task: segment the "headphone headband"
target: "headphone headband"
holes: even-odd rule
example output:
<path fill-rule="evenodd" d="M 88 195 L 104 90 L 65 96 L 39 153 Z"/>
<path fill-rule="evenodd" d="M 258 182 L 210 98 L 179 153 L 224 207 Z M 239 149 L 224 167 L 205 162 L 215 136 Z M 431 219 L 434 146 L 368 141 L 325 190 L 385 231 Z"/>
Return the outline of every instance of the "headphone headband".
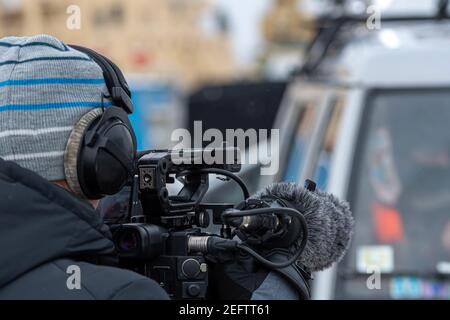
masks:
<path fill-rule="evenodd" d="M 130 115 L 134 110 L 133 105 L 131 99 L 131 92 L 123 74 L 120 70 L 111 60 L 91 49 L 84 47 L 76 45 L 70 45 L 70 47 L 87 55 L 99 65 L 102 69 L 107 88 L 111 98 L 116 106 L 120 107 L 124 110 Z"/>

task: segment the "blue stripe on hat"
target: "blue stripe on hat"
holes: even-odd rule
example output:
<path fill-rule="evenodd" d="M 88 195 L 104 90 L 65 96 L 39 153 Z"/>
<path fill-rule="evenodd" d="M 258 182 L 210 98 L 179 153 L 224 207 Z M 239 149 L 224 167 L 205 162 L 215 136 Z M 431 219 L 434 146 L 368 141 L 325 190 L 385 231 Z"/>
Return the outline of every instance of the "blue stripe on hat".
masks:
<path fill-rule="evenodd" d="M 30 110 L 36 110 L 57 109 L 61 109 L 81 107 L 92 108 L 109 107 L 113 105 L 111 102 L 88 102 L 72 101 L 74 102 L 56 103 L 34 104 L 20 104 L 0 105 L 0 112 L 19 110 L 17 111 Z"/>
<path fill-rule="evenodd" d="M 0 82 L 0 87 L 7 86 L 26 86 L 30 85 L 51 84 L 104 84 L 106 80 L 102 79 L 70 78 L 38 78 L 34 79 L 10 80 Z"/>

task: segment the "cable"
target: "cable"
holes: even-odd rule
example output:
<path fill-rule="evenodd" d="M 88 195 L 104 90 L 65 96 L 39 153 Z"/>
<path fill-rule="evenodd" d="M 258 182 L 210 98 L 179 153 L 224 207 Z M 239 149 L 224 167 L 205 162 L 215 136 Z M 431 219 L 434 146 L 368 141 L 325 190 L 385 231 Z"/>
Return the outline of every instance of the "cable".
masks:
<path fill-rule="evenodd" d="M 242 250 L 249 254 L 256 260 L 262 264 L 264 266 L 270 269 L 281 269 L 289 266 L 296 262 L 299 258 L 302 252 L 302 250 L 298 250 L 296 254 L 289 260 L 285 262 L 281 263 L 276 263 L 268 260 L 259 254 L 249 247 L 245 245 L 241 244 L 237 244 L 237 248 Z"/>
<path fill-rule="evenodd" d="M 302 232 L 302 240 L 296 253 L 292 258 L 285 262 L 281 263 L 276 263 L 268 260 L 259 254 L 249 247 L 244 244 L 239 244 L 237 247 L 250 255 L 266 267 L 272 269 L 279 269 L 284 268 L 296 262 L 302 253 L 307 243 L 308 235 L 307 223 L 303 215 L 298 211 L 294 209 L 290 208 L 273 208 L 270 207 L 266 208 L 261 208 L 242 211 L 229 211 L 222 214 L 222 217 L 225 219 L 229 217 L 235 217 L 252 216 L 262 214 L 272 213 L 279 214 L 286 214 L 298 218 L 301 224 Z"/>
<path fill-rule="evenodd" d="M 244 198 L 247 199 L 251 196 L 248 189 L 243 180 L 238 176 L 233 173 L 223 169 L 213 168 L 209 168 L 207 169 L 200 169 L 199 171 L 202 173 L 210 173 L 222 175 L 228 177 L 236 182 L 241 188 L 243 192 Z"/>
<path fill-rule="evenodd" d="M 243 180 L 238 176 L 226 170 L 217 168 L 204 168 L 206 169 L 192 170 L 186 170 L 181 172 L 176 175 L 178 177 L 196 173 L 215 174 L 222 175 L 227 177 L 235 181 L 241 188 L 245 199 L 249 199 L 250 195 L 249 191 Z"/>

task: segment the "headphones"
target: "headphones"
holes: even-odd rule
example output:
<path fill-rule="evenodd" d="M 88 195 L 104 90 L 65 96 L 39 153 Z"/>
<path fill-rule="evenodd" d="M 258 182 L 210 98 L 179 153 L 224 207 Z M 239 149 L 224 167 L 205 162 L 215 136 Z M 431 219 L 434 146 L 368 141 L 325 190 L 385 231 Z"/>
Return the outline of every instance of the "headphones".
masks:
<path fill-rule="evenodd" d="M 112 61 L 91 49 L 79 46 L 71 45 L 72 48 L 86 54 L 101 67 L 109 95 L 107 98 L 112 100 L 113 106 L 103 109 L 97 108 L 92 110 L 83 116 L 74 127 L 69 136 L 64 156 L 64 170 L 66 180 L 71 190 L 81 197 L 93 200 L 102 198 L 106 195 L 110 195 L 118 193 L 130 179 L 134 172 L 137 147 L 135 134 L 127 115 L 133 113 L 133 105 L 131 99 L 131 92 L 121 71 Z"/>

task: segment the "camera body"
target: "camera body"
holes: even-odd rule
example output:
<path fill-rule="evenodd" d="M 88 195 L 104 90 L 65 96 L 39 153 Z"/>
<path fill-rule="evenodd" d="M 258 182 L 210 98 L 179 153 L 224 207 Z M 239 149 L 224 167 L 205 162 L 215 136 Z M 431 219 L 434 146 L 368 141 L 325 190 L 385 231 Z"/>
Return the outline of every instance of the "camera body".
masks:
<path fill-rule="evenodd" d="M 121 261 L 121 266 L 139 273 L 155 280 L 167 291 L 170 296 L 176 299 L 202 299 L 206 297 L 208 284 L 208 268 L 205 258 L 201 255 L 189 252 L 189 245 L 188 241 L 191 236 L 197 236 L 202 234 L 200 229 L 195 228 L 177 231 L 173 230 L 171 231 L 157 225 L 141 223 L 122 224 L 114 233 L 114 238 Z"/>
<path fill-rule="evenodd" d="M 132 184 L 129 211 L 125 223 L 110 224 L 114 242 L 119 255 L 121 267 L 132 270 L 155 280 L 164 288 L 172 299 L 205 299 L 208 292 L 208 264 L 205 256 L 206 242 L 210 235 L 201 230 L 210 226 L 210 221 L 222 225 L 221 233 L 222 237 L 231 237 L 229 229 L 221 219 L 221 213 L 235 205 L 223 203 L 205 204 L 201 202 L 209 187 L 209 173 L 240 172 L 239 149 L 235 148 L 223 149 L 194 149 L 174 151 L 164 150 L 155 150 L 142 153 L 139 158 L 136 172 Z M 206 164 L 204 158 L 217 156 L 217 152 L 222 152 L 222 158 L 227 157 L 227 164 Z M 170 197 L 167 184 L 174 184 L 176 178 L 183 185 L 177 195 Z"/>

